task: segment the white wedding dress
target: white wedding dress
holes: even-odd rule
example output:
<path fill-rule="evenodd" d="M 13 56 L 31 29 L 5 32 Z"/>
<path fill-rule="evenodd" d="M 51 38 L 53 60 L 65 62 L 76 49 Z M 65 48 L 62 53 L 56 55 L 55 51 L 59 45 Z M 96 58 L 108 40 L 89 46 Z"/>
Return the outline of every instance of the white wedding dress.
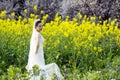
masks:
<path fill-rule="evenodd" d="M 30 43 L 30 49 L 28 58 L 28 62 L 26 66 L 27 71 L 29 71 L 33 69 L 33 66 L 38 65 L 40 68 L 40 73 L 41 75 L 35 76 L 33 76 L 29 79 L 32 80 L 40 80 L 41 76 L 43 74 L 44 74 L 46 78 L 44 79 L 47 80 L 51 80 L 51 75 L 55 74 L 57 78 L 56 80 L 62 80 L 63 78 L 63 77 L 60 72 L 59 68 L 56 63 L 52 63 L 47 65 L 45 65 L 44 54 L 43 48 L 44 38 L 40 33 L 36 31 L 35 26 L 35 25 L 38 20 L 35 20 L 33 28 L 33 31 Z M 36 47 L 38 41 L 39 39 L 39 48 L 37 53 L 35 53 Z M 35 38 L 37 37 L 40 39 Z"/>

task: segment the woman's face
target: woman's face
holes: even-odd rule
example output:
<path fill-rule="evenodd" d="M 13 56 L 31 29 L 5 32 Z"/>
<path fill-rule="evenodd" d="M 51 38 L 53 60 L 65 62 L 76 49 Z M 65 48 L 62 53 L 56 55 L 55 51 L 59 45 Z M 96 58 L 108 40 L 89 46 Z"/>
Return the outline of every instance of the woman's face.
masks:
<path fill-rule="evenodd" d="M 42 22 L 41 24 L 40 22 L 36 28 L 37 31 L 40 32 L 42 30 L 43 26 Z"/>

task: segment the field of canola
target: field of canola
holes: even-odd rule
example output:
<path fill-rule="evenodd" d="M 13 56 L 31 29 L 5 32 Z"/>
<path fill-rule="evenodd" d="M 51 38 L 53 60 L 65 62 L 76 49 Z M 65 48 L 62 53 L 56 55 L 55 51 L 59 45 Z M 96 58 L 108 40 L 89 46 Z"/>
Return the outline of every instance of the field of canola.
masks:
<path fill-rule="evenodd" d="M 61 71 L 65 78 L 65 80 L 116 80 L 120 79 L 120 30 L 118 27 L 116 20 L 111 20 L 111 19 L 104 21 L 105 22 L 100 21 L 100 17 L 98 18 L 94 17 L 90 17 L 84 16 L 79 13 L 78 14 L 78 18 L 74 18 L 70 21 L 68 15 L 65 20 L 61 20 L 61 17 L 56 14 L 56 16 L 54 20 L 50 22 L 45 24 L 41 33 L 44 36 L 45 40 L 44 45 L 44 49 L 46 64 L 48 64 L 52 62 L 56 62 L 60 68 Z M 19 20 L 4 18 L 5 11 L 4 11 L 0 13 L 0 80 L 29 80 L 28 78 L 28 74 L 25 69 L 25 66 L 27 63 L 28 56 L 30 43 L 30 39 L 32 32 L 33 23 L 36 18 L 37 20 L 37 16 L 31 13 L 31 17 L 22 19 L 23 18 L 19 17 Z M 42 20 L 43 24 L 49 15 L 45 15 Z M 14 12 L 12 15 L 14 16 Z"/>

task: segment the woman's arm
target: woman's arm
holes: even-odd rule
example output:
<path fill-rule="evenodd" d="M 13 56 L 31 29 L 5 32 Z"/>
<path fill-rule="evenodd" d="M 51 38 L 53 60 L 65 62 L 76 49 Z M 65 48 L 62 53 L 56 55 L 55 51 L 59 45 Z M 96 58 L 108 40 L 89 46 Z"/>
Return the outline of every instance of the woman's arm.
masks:
<path fill-rule="evenodd" d="M 40 36 L 38 34 L 36 37 L 36 44 L 35 53 L 37 54 L 39 47 L 39 42 Z"/>

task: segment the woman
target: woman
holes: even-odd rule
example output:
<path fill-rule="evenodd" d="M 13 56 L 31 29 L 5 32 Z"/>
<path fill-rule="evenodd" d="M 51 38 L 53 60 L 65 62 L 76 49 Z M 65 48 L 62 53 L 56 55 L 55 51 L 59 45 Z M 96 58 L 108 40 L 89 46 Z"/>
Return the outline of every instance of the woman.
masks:
<path fill-rule="evenodd" d="M 44 38 L 39 32 L 42 30 L 43 26 L 41 22 L 39 21 L 41 20 L 35 20 L 33 27 L 33 32 L 31 38 L 30 44 L 30 48 L 28 60 L 28 64 L 27 64 L 26 68 L 28 71 L 33 69 L 33 66 L 38 65 L 42 71 L 43 69 L 44 71 L 46 76 L 46 80 L 51 80 L 50 76 L 53 74 L 55 74 L 58 80 L 59 78 L 59 80 L 63 79 L 63 78 L 61 74 L 58 66 L 56 65 L 58 64 L 53 63 L 46 65 L 45 64 L 44 55 L 43 46 Z M 40 80 L 40 76 L 38 77 L 36 78 L 38 79 L 33 79 L 31 76 L 31 80 Z"/>

